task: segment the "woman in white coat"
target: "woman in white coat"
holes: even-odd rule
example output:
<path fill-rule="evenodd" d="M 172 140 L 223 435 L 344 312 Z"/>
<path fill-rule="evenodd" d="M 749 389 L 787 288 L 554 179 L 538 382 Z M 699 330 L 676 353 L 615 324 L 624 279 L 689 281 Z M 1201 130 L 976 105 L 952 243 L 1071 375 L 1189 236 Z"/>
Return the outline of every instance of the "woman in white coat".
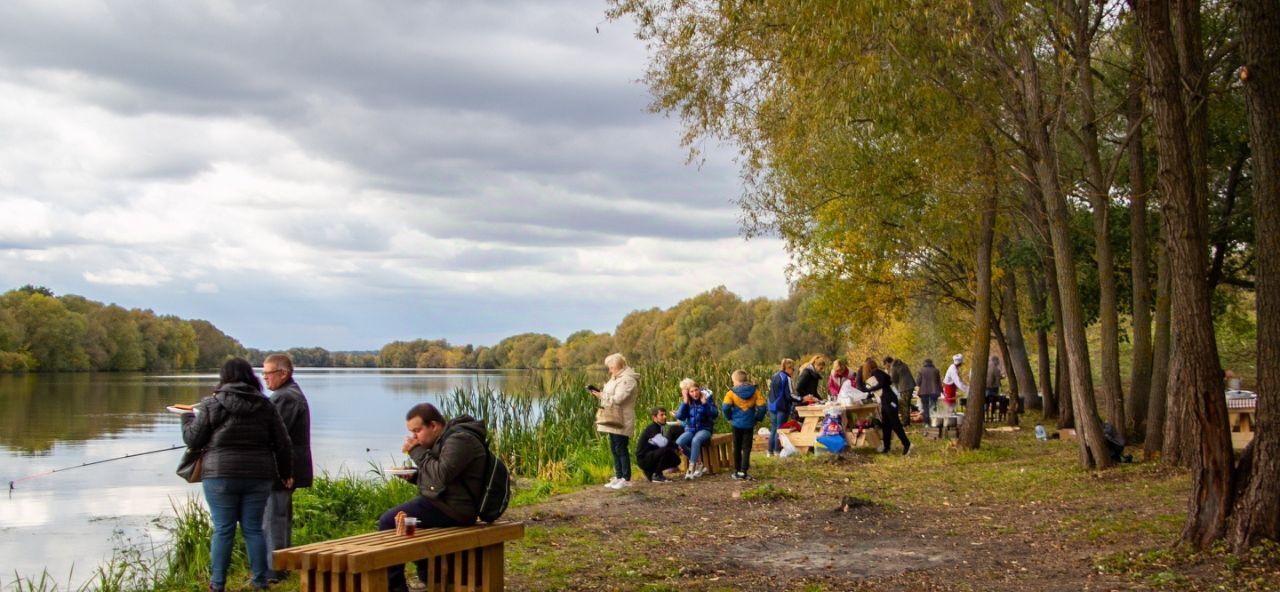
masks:
<path fill-rule="evenodd" d="M 610 379 L 601 390 L 591 390 L 592 394 L 598 398 L 600 404 L 597 414 L 596 423 L 597 431 L 607 434 L 614 463 L 615 477 L 604 487 L 612 489 L 620 489 L 631 486 L 631 461 L 629 449 L 629 438 L 634 433 L 635 413 L 635 404 L 639 375 L 628 366 L 624 357 L 619 353 L 614 353 L 605 358 L 605 365 L 610 375 Z"/>

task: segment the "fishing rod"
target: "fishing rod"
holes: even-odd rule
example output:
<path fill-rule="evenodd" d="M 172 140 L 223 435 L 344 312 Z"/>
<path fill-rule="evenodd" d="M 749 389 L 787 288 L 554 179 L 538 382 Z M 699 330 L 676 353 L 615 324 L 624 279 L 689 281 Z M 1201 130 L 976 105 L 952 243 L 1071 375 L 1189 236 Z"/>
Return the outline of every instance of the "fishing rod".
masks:
<path fill-rule="evenodd" d="M 55 469 L 46 472 L 30 475 L 9 481 L 9 489 L 11 493 L 15 488 L 15 483 L 56 473 L 89 466 L 130 458 L 185 448 L 183 445 L 174 445 L 170 447 L 142 452 L 126 454 L 122 456 L 89 462 L 83 463 L 77 465 Z"/>

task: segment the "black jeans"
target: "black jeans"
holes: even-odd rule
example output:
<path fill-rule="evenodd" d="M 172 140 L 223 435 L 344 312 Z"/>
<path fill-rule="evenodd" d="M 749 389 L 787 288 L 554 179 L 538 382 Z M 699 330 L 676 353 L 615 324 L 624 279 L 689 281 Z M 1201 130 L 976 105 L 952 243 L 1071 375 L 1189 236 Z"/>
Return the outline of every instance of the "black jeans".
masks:
<path fill-rule="evenodd" d="M 890 413 L 882 413 L 882 422 L 881 429 L 883 437 L 883 449 L 886 453 L 890 448 L 891 440 L 892 435 L 896 433 L 905 450 L 905 449 L 911 445 L 898 415 Z"/>
<path fill-rule="evenodd" d="M 630 481 L 631 477 L 631 463 L 629 449 L 629 437 L 615 434 L 608 434 L 610 446 L 614 461 L 615 477 Z"/>
<path fill-rule="evenodd" d="M 753 432 L 751 428 L 733 428 L 733 455 L 735 467 L 735 471 L 740 472 L 745 474 L 749 469 L 751 449 L 753 442 Z"/>
<path fill-rule="evenodd" d="M 390 530 L 395 529 L 395 517 L 398 512 L 403 511 L 410 517 L 415 517 L 419 520 L 418 527 L 423 528 L 435 528 L 463 526 L 467 525 L 457 521 L 445 514 L 423 496 L 418 495 L 408 502 L 387 511 L 379 518 L 379 530 Z M 401 564 L 387 567 L 388 585 L 390 590 L 402 590 L 406 588 L 405 571 L 405 566 Z M 428 560 L 414 562 L 418 569 L 419 577 L 423 578 L 427 572 L 428 566 Z"/>

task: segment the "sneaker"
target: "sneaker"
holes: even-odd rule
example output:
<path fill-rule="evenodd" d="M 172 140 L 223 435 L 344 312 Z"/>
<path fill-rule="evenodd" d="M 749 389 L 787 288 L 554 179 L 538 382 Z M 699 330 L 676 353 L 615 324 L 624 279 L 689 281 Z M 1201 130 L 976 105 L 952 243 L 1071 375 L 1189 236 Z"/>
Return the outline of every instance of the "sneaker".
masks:
<path fill-rule="evenodd" d="M 743 480 L 745 475 L 741 472 L 735 472 L 730 476 L 734 480 Z"/>
<path fill-rule="evenodd" d="M 695 478 L 694 471 L 691 467 L 686 473 L 684 477 L 685 480 L 692 480 Z"/>
<path fill-rule="evenodd" d="M 603 487 L 607 489 L 614 489 L 617 482 L 621 481 L 621 479 L 617 477 L 614 477 L 607 482 Z"/>
<path fill-rule="evenodd" d="M 908 443 L 904 446 L 904 450 L 903 455 L 904 456 L 910 455 L 913 448 L 912 444 Z"/>
<path fill-rule="evenodd" d="M 671 481 L 660 473 L 659 473 L 652 476 L 649 481 L 653 483 L 667 483 Z"/>
<path fill-rule="evenodd" d="M 885 446 L 881 446 L 876 449 L 876 452 L 883 454 L 883 453 L 887 453 L 889 449 Z"/>
<path fill-rule="evenodd" d="M 744 481 L 754 481 L 755 479 L 748 474 L 744 472 L 741 475 L 740 479 Z"/>
<path fill-rule="evenodd" d="M 618 490 L 631 487 L 634 485 L 630 480 L 620 479 L 614 487 L 614 489 Z"/>
<path fill-rule="evenodd" d="M 706 469 L 705 465 L 699 462 L 694 472 L 694 477 L 696 478 L 704 476 L 706 473 Z"/>

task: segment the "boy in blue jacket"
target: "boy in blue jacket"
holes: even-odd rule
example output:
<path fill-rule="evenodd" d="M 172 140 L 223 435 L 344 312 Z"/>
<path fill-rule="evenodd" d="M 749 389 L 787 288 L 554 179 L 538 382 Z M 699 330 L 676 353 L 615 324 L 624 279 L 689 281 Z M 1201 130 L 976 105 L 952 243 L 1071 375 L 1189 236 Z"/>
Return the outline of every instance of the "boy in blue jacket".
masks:
<path fill-rule="evenodd" d="M 735 468 L 732 478 L 739 480 L 750 480 L 748 473 L 754 432 L 756 424 L 763 420 L 767 411 L 767 402 L 756 386 L 750 383 L 746 370 L 738 369 L 732 373 L 733 386 L 725 395 L 722 408 L 726 419 L 731 423 L 733 435 L 733 453 Z"/>
<path fill-rule="evenodd" d="M 718 414 L 711 391 L 702 389 L 693 379 L 686 378 L 680 382 L 682 402 L 677 411 L 677 419 L 685 423 L 685 432 L 677 439 L 677 443 L 688 459 L 688 469 L 684 479 L 689 480 L 700 477 L 705 473 L 705 467 L 700 461 L 701 448 L 710 441 L 715 420 Z"/>

